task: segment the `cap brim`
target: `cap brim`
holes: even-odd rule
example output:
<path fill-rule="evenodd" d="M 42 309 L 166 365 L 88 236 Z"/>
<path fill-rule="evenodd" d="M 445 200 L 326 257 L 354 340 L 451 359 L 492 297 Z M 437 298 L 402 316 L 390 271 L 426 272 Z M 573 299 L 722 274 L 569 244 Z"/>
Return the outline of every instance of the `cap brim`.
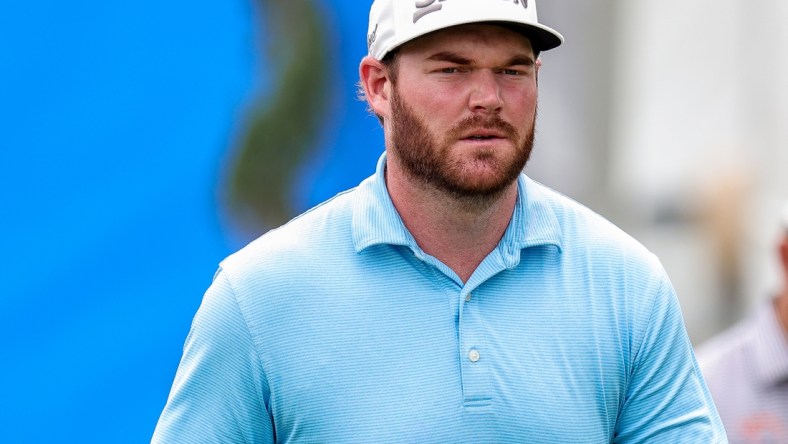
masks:
<path fill-rule="evenodd" d="M 535 51 L 546 51 L 560 46 L 563 42 L 563 36 L 556 31 L 548 27 L 538 24 L 534 24 L 526 25 L 521 23 L 505 22 L 521 29 L 522 29 L 523 33 L 530 39 L 532 47 Z"/>
<path fill-rule="evenodd" d="M 522 33 L 524 35 L 529 38 L 532 47 L 535 52 L 540 52 L 553 49 L 561 45 L 564 41 L 563 36 L 552 28 L 539 24 L 528 24 L 516 21 L 496 20 L 469 20 L 465 21 L 459 21 L 451 26 L 457 26 L 478 23 L 484 23 L 500 25 Z M 415 36 L 409 41 L 416 39 L 424 35 L 441 30 L 439 29 L 421 35 Z M 400 46 L 408 42 L 404 42 L 396 46 Z"/>

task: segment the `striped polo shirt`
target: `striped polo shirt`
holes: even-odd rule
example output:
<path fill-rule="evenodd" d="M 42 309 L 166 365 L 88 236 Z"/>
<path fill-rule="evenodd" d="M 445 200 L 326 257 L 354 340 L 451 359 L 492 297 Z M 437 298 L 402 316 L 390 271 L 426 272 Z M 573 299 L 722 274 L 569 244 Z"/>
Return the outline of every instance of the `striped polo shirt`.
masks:
<path fill-rule="evenodd" d="M 699 347 L 698 357 L 702 370 L 717 406 L 731 443 L 788 443 L 788 338 L 777 317 L 772 302 L 762 305 L 753 315 Z"/>
<path fill-rule="evenodd" d="M 518 196 L 511 222 L 497 248 L 489 254 L 465 284 L 449 267 L 420 249 L 391 202 L 384 182 L 385 155 L 381 156 L 376 173 L 361 184 L 268 233 L 223 261 L 194 319 L 170 396 L 156 428 L 153 442 L 204 443 L 599 443 L 603 442 L 708 443 L 726 442 L 723 428 L 696 364 L 673 288 L 658 260 L 637 242 L 588 209 L 522 175 L 518 180 Z"/>

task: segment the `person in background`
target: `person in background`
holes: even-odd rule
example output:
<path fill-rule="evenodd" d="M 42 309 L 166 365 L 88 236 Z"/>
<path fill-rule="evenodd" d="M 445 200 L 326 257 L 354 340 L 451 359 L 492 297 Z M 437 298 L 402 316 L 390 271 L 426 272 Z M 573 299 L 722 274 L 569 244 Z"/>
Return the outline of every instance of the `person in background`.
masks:
<path fill-rule="evenodd" d="M 782 215 L 780 236 L 777 242 L 777 250 L 782 278 L 782 288 L 776 295 L 758 308 L 752 315 L 698 347 L 698 360 L 731 442 L 736 443 L 788 443 L 788 201 Z"/>
<path fill-rule="evenodd" d="M 153 442 L 324 443 L 726 443 L 724 430 L 695 360 L 673 287 L 657 257 L 602 217 L 522 174 L 534 142 L 540 53 L 561 45 L 562 35 L 537 21 L 535 0 L 375 0 L 370 11 L 368 54 L 360 63 L 360 85 L 368 105 L 383 125 L 385 148 L 374 174 L 362 183 L 264 235 L 223 261 L 194 319 L 169 398 L 154 433 Z"/>

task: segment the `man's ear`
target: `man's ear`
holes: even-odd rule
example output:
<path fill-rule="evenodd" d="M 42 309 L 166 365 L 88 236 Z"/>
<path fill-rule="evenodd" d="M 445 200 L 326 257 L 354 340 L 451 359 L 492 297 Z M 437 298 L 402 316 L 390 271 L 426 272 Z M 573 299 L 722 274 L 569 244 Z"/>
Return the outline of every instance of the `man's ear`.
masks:
<path fill-rule="evenodd" d="M 365 98 L 371 110 L 377 115 L 386 118 L 390 116 L 390 105 L 389 101 L 391 84 L 386 67 L 379 61 L 369 56 L 365 56 L 362 60 L 359 67 L 360 83 L 363 88 Z"/>

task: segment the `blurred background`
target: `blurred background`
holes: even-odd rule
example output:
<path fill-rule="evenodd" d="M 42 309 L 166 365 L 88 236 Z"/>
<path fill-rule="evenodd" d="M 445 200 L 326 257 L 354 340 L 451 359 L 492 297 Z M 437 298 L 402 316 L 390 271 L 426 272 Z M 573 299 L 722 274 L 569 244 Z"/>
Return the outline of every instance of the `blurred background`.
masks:
<path fill-rule="evenodd" d="M 0 192 L 2 197 L 0 286 L 0 441 L 9 443 L 148 442 L 165 402 L 193 316 L 220 260 L 264 231 L 369 176 L 383 147 L 381 129 L 356 98 L 357 63 L 365 53 L 368 2 L 341 0 L 192 0 L 118 2 L 45 0 L 37 2 L 6 2 L 0 17 Z M 788 2 L 777 0 L 733 1 L 541 0 L 540 20 L 564 33 L 566 45 L 543 55 L 537 146 L 526 173 L 595 209 L 629 232 L 661 257 L 679 294 L 691 339 L 697 345 L 768 298 L 778 283 L 774 248 L 779 210 L 788 193 Z"/>

